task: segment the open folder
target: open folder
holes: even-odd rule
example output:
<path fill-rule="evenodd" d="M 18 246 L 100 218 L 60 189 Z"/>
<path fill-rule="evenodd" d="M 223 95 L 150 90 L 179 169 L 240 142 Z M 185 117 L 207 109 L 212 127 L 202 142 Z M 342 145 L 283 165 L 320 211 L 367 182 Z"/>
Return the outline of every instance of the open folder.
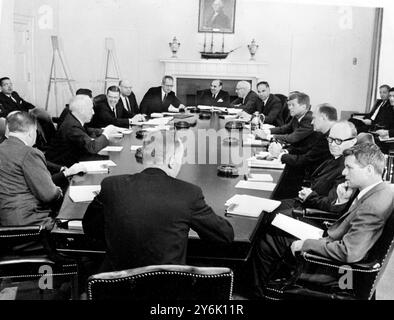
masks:
<path fill-rule="evenodd" d="M 279 213 L 273 220 L 272 225 L 302 240 L 313 239 L 317 240 L 323 238 L 324 230 L 298 220 Z"/>
<path fill-rule="evenodd" d="M 112 161 L 110 160 L 106 160 L 102 161 L 95 161 L 79 162 L 82 164 L 86 167 L 88 175 L 89 174 L 104 173 L 108 173 L 110 167 L 114 167 L 118 166 Z"/>
<path fill-rule="evenodd" d="M 224 206 L 228 207 L 225 214 L 230 215 L 252 217 L 258 218 L 263 211 L 267 212 L 271 212 L 278 208 L 281 202 L 247 195 L 236 195 L 228 200 Z"/>
<path fill-rule="evenodd" d="M 69 191 L 69 195 L 73 202 L 77 203 L 82 202 L 89 202 L 93 201 L 96 196 L 100 193 L 101 187 L 100 185 L 96 185 L 94 186 L 71 186 Z"/>

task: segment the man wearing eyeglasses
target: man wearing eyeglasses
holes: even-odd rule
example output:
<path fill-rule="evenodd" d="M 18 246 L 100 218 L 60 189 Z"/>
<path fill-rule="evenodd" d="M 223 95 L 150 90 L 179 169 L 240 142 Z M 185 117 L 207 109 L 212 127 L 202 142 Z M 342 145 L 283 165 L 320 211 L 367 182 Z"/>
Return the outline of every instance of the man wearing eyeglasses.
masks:
<path fill-rule="evenodd" d="M 141 103 L 141 113 L 149 116 L 153 113 L 161 113 L 166 112 L 177 113 L 185 109 L 185 107 L 178 98 L 173 91 L 174 83 L 174 78 L 170 76 L 165 76 L 162 81 L 161 87 L 151 88 L 145 95 Z"/>

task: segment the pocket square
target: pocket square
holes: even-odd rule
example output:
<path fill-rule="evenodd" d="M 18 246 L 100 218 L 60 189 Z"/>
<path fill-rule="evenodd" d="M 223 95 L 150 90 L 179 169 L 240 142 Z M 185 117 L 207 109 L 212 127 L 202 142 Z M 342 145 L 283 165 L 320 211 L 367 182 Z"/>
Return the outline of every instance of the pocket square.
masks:
<path fill-rule="evenodd" d="M 221 103 L 224 102 L 223 99 L 219 99 L 217 102 Z"/>

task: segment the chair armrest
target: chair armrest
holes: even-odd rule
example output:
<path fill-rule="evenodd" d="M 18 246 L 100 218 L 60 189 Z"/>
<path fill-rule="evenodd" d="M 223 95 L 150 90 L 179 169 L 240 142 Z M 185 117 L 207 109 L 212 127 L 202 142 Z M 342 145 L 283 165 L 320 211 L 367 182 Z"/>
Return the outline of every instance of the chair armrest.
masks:
<path fill-rule="evenodd" d="M 350 115 L 352 116 L 350 117 L 359 116 L 366 116 L 369 114 L 365 113 L 354 113 Z"/>
<path fill-rule="evenodd" d="M 6 227 L 0 227 L 0 238 L 18 238 L 35 236 L 39 236 L 45 228 L 41 225 L 34 225 L 36 226 Z"/>
<path fill-rule="evenodd" d="M 316 219 L 334 222 L 337 220 L 338 220 L 338 214 L 336 213 L 329 212 L 316 209 L 306 208 L 304 211 L 304 216 L 305 218 Z"/>

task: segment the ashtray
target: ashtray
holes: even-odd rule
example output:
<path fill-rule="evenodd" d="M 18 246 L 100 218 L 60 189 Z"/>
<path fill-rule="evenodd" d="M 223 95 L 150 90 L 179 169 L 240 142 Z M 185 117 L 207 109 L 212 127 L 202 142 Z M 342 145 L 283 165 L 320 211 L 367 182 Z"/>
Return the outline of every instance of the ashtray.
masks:
<path fill-rule="evenodd" d="M 235 166 L 231 165 L 223 165 L 218 167 L 218 176 L 220 177 L 231 178 L 235 178 L 239 176 L 238 170 Z"/>
<path fill-rule="evenodd" d="M 231 137 L 223 139 L 223 145 L 228 146 L 238 146 L 239 144 L 239 139 Z"/>
<path fill-rule="evenodd" d="M 212 114 L 210 113 L 200 113 L 199 118 L 201 120 L 210 120 L 212 116 Z"/>
<path fill-rule="evenodd" d="M 174 126 L 177 130 L 188 129 L 191 127 L 191 124 L 185 121 L 179 121 L 174 124 Z"/>
<path fill-rule="evenodd" d="M 244 123 L 240 121 L 230 121 L 226 123 L 225 128 L 228 130 L 243 130 L 244 128 Z"/>
<path fill-rule="evenodd" d="M 188 109 L 190 113 L 200 113 L 200 109 L 196 107 L 192 107 Z"/>
<path fill-rule="evenodd" d="M 135 156 L 137 163 L 142 164 L 143 162 L 143 150 L 144 149 L 141 148 L 137 149 Z"/>
<path fill-rule="evenodd" d="M 136 138 L 140 140 L 144 139 L 145 135 L 146 135 L 146 131 L 144 130 L 140 130 L 136 132 Z"/>

